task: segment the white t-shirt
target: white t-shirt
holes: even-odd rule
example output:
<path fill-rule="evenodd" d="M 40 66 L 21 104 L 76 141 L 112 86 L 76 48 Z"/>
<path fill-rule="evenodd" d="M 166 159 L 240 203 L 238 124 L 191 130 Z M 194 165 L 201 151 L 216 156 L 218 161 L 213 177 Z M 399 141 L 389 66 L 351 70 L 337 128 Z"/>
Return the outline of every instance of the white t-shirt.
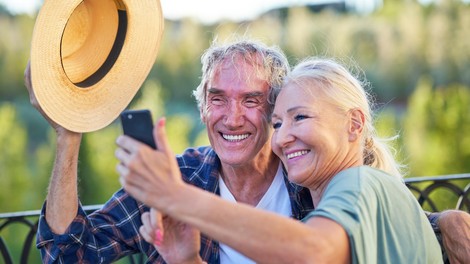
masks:
<path fill-rule="evenodd" d="M 292 211 L 289 196 L 282 171 L 282 167 L 280 164 L 274 179 L 270 186 L 256 207 L 256 208 L 270 211 L 288 217 L 292 216 Z M 236 264 L 255 263 L 255 262 L 241 254 L 224 244 L 220 243 L 220 264 Z M 227 201 L 237 202 L 225 184 L 221 176 L 219 178 L 220 196 Z"/>

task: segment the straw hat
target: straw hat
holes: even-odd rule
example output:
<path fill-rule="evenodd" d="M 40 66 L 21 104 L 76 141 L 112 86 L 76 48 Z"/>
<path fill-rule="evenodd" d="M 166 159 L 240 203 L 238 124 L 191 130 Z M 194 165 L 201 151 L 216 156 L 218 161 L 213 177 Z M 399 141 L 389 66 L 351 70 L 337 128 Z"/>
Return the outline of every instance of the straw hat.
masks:
<path fill-rule="evenodd" d="M 71 131 L 80 132 L 88 132 L 100 129 L 108 125 L 125 109 L 137 92 L 154 64 L 162 35 L 164 22 L 159 0 L 45 0 L 36 20 L 32 40 L 31 67 L 33 90 L 42 109 L 52 120 Z"/>

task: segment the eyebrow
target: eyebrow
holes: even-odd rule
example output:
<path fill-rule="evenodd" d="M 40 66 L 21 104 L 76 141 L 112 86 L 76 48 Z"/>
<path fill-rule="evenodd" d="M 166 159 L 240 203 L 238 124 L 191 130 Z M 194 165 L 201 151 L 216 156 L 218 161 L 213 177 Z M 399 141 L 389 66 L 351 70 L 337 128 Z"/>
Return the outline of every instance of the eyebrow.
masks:
<path fill-rule="evenodd" d="M 245 94 L 248 97 L 260 97 L 264 96 L 264 93 L 263 92 L 255 91 L 253 92 L 249 92 Z"/>
<path fill-rule="evenodd" d="M 303 106 L 294 106 L 296 107 L 289 108 L 287 111 L 288 113 L 293 112 L 299 109 L 307 108 L 309 107 Z"/>
<path fill-rule="evenodd" d="M 213 94 L 222 94 L 223 92 L 222 90 L 215 88 L 208 88 L 207 91 L 208 93 Z"/>
<path fill-rule="evenodd" d="M 290 108 L 285 112 L 290 113 L 291 113 L 296 111 L 300 109 L 305 109 L 308 107 L 302 106 L 297 106 Z M 273 113 L 272 116 L 273 117 L 279 118 L 279 116 L 277 114 Z"/>
<path fill-rule="evenodd" d="M 251 91 L 253 92 L 248 92 L 244 94 L 243 93 L 244 97 L 260 97 L 264 96 L 264 93 L 259 91 Z M 216 88 L 211 87 L 213 88 L 208 88 L 207 92 L 210 94 L 223 94 L 224 92 L 223 90 Z"/>

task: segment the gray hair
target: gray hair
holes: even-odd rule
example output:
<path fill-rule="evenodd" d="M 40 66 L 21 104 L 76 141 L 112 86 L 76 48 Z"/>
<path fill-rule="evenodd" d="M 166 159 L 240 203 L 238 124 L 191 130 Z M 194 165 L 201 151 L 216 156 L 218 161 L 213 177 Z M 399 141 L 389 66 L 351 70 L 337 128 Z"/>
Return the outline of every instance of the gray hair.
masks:
<path fill-rule="evenodd" d="M 395 150 L 388 143 L 398 137 L 396 136 L 389 138 L 378 138 L 374 124 L 371 105 L 373 100 L 370 94 L 365 90 L 366 82 L 362 82 L 341 64 L 332 59 L 318 58 L 309 58 L 302 61 L 286 76 L 283 86 L 291 82 L 307 89 L 312 83 L 321 88 L 324 93 L 331 101 L 334 105 L 346 113 L 353 109 L 360 109 L 363 113 L 365 117 L 364 131 L 362 140 L 364 164 L 387 172 L 401 178 L 402 176 L 401 170 L 403 166 L 396 161 L 393 154 Z M 273 90 L 270 95 L 271 100 L 275 100 L 280 90 Z"/>
<path fill-rule="evenodd" d="M 288 61 L 281 49 L 276 46 L 269 47 L 263 43 L 253 40 L 240 40 L 226 44 L 218 44 L 216 40 L 212 44 L 204 53 L 201 58 L 202 68 L 202 74 L 201 81 L 197 88 L 192 92 L 196 99 L 201 115 L 205 116 L 204 107 L 206 105 L 207 91 L 207 86 L 215 71 L 224 61 L 229 60 L 233 61 L 238 58 L 242 58 L 251 65 L 259 65 L 257 72 L 267 79 L 270 89 L 280 89 L 283 79 L 290 70 Z M 268 101 L 269 105 L 269 111 L 268 116 L 271 116 L 274 104 L 274 101 Z"/>

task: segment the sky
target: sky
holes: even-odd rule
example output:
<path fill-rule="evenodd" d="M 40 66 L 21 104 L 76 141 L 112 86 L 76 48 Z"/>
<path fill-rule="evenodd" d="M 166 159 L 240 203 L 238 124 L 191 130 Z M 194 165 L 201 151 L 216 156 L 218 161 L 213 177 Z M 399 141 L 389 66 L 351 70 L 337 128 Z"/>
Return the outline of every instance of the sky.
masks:
<path fill-rule="evenodd" d="M 236 21 L 255 18 L 259 14 L 276 7 L 288 5 L 303 5 L 314 2 L 324 2 L 328 0 L 160 0 L 164 16 L 169 19 L 178 19 L 184 17 L 193 17 L 205 23 L 211 23 L 216 22 L 221 19 L 228 19 Z M 41 0 L 0 0 L 0 3 L 4 4 L 11 13 L 28 13 L 34 15 L 36 11 L 40 6 L 42 2 Z M 345 0 L 349 2 L 359 3 L 360 7 L 368 9 L 374 6 L 374 3 L 381 2 L 381 0 Z"/>
<path fill-rule="evenodd" d="M 214 23 L 222 19 L 227 19 L 237 21 L 256 18 L 260 14 L 273 8 L 282 6 L 303 5 L 310 3 L 320 3 L 336 1 L 339 2 L 345 1 L 347 5 L 352 7 L 360 12 L 368 12 L 373 11 L 375 7 L 380 7 L 383 0 L 160 0 L 165 18 L 174 20 L 184 17 L 192 17 L 204 23 Z M 15 13 L 27 13 L 34 15 L 44 0 L 0 0 L 0 3 L 5 5 L 10 12 Z M 440 0 L 417 0 L 425 5 Z M 470 3 L 470 0 L 461 0 L 466 3 Z"/>

